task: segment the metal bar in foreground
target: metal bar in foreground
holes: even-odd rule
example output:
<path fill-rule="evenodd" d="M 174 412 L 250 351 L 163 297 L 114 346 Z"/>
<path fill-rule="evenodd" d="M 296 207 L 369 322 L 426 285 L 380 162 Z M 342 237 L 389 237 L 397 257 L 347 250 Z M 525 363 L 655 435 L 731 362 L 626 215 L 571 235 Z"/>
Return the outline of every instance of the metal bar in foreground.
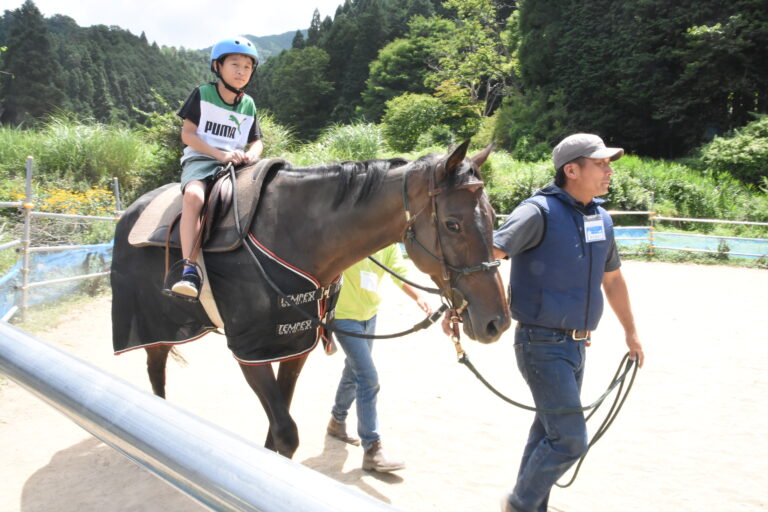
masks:
<path fill-rule="evenodd" d="M 43 212 L 31 212 L 30 214 L 37 217 L 56 218 L 81 219 L 100 220 L 117 221 L 119 217 L 96 216 L 88 215 L 68 214 L 64 214 Z"/>
<path fill-rule="evenodd" d="M 0 323 L 0 371 L 102 441 L 204 505 L 215 511 L 260 512 L 353 512 L 396 511 L 388 505 L 290 460 L 249 442 L 93 366 L 6 323 Z"/>
<path fill-rule="evenodd" d="M 106 276 L 110 274 L 110 271 L 106 271 L 102 272 L 88 274 L 49 280 L 30 283 L 27 285 L 27 289 L 30 289 L 42 286 L 57 284 L 79 280 L 88 279 L 98 277 Z"/>

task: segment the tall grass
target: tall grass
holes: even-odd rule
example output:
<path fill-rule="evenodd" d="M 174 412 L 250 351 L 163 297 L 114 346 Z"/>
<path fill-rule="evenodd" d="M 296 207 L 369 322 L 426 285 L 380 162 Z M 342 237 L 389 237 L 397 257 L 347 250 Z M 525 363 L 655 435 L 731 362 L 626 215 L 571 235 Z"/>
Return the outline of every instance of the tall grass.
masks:
<path fill-rule="evenodd" d="M 283 157 L 290 153 L 296 146 L 296 138 L 294 132 L 289 128 L 278 123 L 270 112 L 261 112 L 259 116 L 259 125 L 262 132 L 262 141 L 264 145 L 263 157 Z"/>
<path fill-rule="evenodd" d="M 117 176 L 128 200 L 135 198 L 137 192 L 177 178 L 180 173 L 177 163 L 181 145 L 171 147 L 178 139 L 178 120 L 169 112 L 159 121 L 148 121 L 148 128 L 133 130 L 125 127 L 82 122 L 60 115 L 34 129 L 0 127 L 0 200 L 12 200 L 13 193 L 23 190 L 24 163 L 27 155 L 35 156 L 35 185 L 50 190 L 61 188 L 84 191 L 96 186 L 107 186 L 113 176 Z M 614 164 L 615 171 L 610 193 L 606 197 L 609 208 L 620 210 L 654 210 L 665 216 L 759 221 L 768 223 L 768 179 L 764 188 L 743 184 L 729 175 L 692 168 L 684 163 L 654 160 L 627 155 Z M 363 123 L 331 126 L 314 142 L 298 147 L 292 132 L 267 113 L 260 118 L 265 146 L 265 156 L 284 157 L 296 166 L 320 164 L 334 161 L 359 160 L 396 156 L 414 159 L 430 151 L 445 152 L 448 148 L 438 145 L 407 153 L 394 153 L 383 144 L 380 126 Z M 550 161 L 520 162 L 504 151 L 493 151 L 482 171 L 492 203 L 499 213 L 508 213 L 535 190 L 550 182 L 554 174 Z M 695 224 L 681 228 L 701 231 L 744 236 L 768 236 L 767 229 Z"/>
<path fill-rule="evenodd" d="M 42 133 L 46 143 L 39 149 L 40 153 L 39 165 L 48 177 L 58 177 L 70 182 L 85 182 L 91 186 L 108 184 L 113 177 L 117 177 L 123 187 L 132 188 L 139 184 L 141 174 L 152 168 L 153 164 L 151 147 L 144 141 L 138 132 L 122 126 L 109 126 L 99 123 L 84 124 L 61 117 L 54 117 L 43 126 Z"/>
<path fill-rule="evenodd" d="M 27 156 L 34 156 L 39 154 L 39 148 L 44 144 L 44 138 L 41 133 L 37 131 L 25 130 L 4 126 L 0 126 L 0 180 L 15 179 L 21 178 L 23 181 L 25 174 L 25 162 Z"/>
<path fill-rule="evenodd" d="M 768 222 L 768 192 L 740 182 L 729 175 L 704 172 L 686 166 L 680 163 L 655 160 L 628 155 L 613 163 L 614 171 L 610 191 L 605 197 L 609 209 L 629 211 L 655 211 L 662 216 L 754 221 L 759 222 Z M 498 213 L 508 213 L 535 190 L 551 182 L 554 176 L 554 170 L 550 161 L 528 162 L 516 161 L 506 152 L 493 152 L 483 172 L 492 202 Z M 763 227 L 735 226 L 696 223 L 678 224 L 674 226 L 705 233 L 730 234 L 761 237 L 768 236 L 768 230 Z M 623 222 L 625 218 L 616 218 L 616 222 Z"/>
<path fill-rule="evenodd" d="M 98 123 L 85 123 L 61 117 L 53 117 L 37 130 L 0 128 L 0 179 L 23 182 L 25 161 L 27 156 L 34 156 L 36 181 L 65 184 L 82 189 L 109 184 L 113 177 L 117 177 L 122 186 L 129 189 L 139 184 L 141 175 L 153 167 L 152 148 L 137 131 L 122 126 L 109 126 Z M 7 182 L 3 188 L 6 193 L 10 187 Z"/>
<path fill-rule="evenodd" d="M 629 155 L 614 163 L 615 172 L 611 192 L 607 197 L 612 208 L 628 210 L 637 209 L 653 209 L 661 216 L 700 218 L 768 222 L 768 193 L 751 185 L 744 184 L 726 173 L 717 173 L 697 170 L 678 163 L 637 157 Z M 736 226 L 726 227 L 714 224 L 694 224 L 699 232 L 711 232 L 744 236 L 768 236 L 768 230 L 760 227 Z"/>
<path fill-rule="evenodd" d="M 290 156 L 295 165 L 312 165 L 334 161 L 365 160 L 378 158 L 380 151 L 383 146 L 383 136 L 379 126 L 366 123 L 357 123 L 350 125 L 334 125 L 323 131 L 317 141 L 303 146 L 295 153 Z"/>

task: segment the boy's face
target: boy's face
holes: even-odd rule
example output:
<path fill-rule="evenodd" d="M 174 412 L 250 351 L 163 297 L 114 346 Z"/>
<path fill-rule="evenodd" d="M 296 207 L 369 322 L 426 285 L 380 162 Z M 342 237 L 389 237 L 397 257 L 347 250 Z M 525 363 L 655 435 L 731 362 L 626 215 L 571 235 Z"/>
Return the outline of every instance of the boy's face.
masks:
<path fill-rule="evenodd" d="M 219 66 L 219 73 L 226 82 L 236 88 L 240 89 L 246 86 L 249 81 L 254 68 L 254 62 L 251 57 L 241 54 L 231 54 L 226 56 L 224 60 Z"/>

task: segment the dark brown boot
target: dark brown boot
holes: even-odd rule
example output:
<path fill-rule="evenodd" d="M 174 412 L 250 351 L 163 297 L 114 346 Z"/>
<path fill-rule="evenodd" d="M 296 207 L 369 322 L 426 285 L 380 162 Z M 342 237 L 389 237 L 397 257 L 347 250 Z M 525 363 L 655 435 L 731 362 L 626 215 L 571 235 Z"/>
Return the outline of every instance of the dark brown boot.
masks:
<path fill-rule="evenodd" d="M 329 422 L 327 429 L 327 434 L 346 443 L 356 446 L 360 446 L 360 439 L 347 435 L 346 428 L 346 424 L 343 422 L 338 422 L 332 417 Z"/>
<path fill-rule="evenodd" d="M 391 459 L 384 454 L 380 441 L 376 441 L 371 446 L 364 454 L 362 466 L 362 470 L 370 470 L 380 472 L 390 472 L 400 470 L 405 468 L 405 464 L 403 460 Z"/>

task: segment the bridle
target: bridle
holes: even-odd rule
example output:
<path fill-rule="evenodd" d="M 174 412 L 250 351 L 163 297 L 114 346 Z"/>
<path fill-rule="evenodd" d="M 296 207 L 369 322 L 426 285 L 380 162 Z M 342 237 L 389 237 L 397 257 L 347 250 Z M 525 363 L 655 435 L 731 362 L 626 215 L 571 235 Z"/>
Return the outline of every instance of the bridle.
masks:
<path fill-rule="evenodd" d="M 403 206 L 406 219 L 406 226 L 403 238 L 404 242 L 416 245 L 429 256 L 439 262 L 441 266 L 442 280 L 448 284 L 447 288 L 449 292 L 443 291 L 441 295 L 458 317 L 469 305 L 461 293 L 456 287 L 458 281 L 461 277 L 468 276 L 476 272 L 492 270 L 500 265 L 500 260 L 486 261 L 474 266 L 457 267 L 448 263 L 444 256 L 443 245 L 440 233 L 440 217 L 437 206 L 437 196 L 444 192 L 443 188 L 436 187 L 436 175 L 440 167 L 445 168 L 445 161 L 439 166 L 435 166 L 429 174 L 428 191 L 428 204 L 435 232 L 436 242 L 436 254 L 429 250 L 418 238 L 415 231 L 415 222 L 418 216 L 422 214 L 427 206 L 412 216 L 408 194 L 408 174 L 412 163 L 406 166 L 403 174 L 402 185 Z M 474 191 L 485 186 L 481 179 L 473 179 L 470 181 L 454 188 L 458 190 L 464 189 Z"/>

